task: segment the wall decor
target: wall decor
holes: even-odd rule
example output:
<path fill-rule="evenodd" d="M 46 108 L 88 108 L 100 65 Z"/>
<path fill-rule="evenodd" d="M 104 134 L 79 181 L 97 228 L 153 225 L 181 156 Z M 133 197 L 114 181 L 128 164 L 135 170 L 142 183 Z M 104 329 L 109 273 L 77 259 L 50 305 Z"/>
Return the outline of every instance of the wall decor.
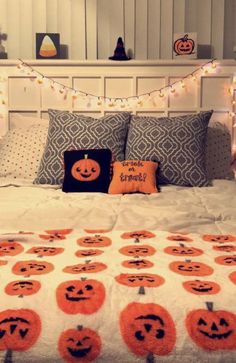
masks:
<path fill-rule="evenodd" d="M 59 59 L 60 57 L 60 34 L 58 33 L 36 33 L 36 58 L 39 59 Z"/>
<path fill-rule="evenodd" d="M 196 59 L 197 57 L 197 33 L 175 33 L 174 35 L 173 48 L 173 58 L 176 59 L 181 58 L 185 58 Z"/>

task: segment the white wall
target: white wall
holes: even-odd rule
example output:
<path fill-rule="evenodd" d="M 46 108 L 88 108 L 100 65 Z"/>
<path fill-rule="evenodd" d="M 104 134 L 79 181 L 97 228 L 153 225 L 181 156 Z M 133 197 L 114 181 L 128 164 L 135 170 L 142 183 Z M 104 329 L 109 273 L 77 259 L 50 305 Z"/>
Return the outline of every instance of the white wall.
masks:
<path fill-rule="evenodd" d="M 231 0 L 0 0 L 0 25 L 1 31 L 7 33 L 7 40 L 2 42 L 6 49 L 10 59 L 20 58 L 35 59 L 35 32 L 59 32 L 61 37 L 61 43 L 68 46 L 68 59 L 106 59 L 113 54 L 118 36 L 122 36 L 125 41 L 126 50 L 131 52 L 134 59 L 172 59 L 172 38 L 174 32 L 198 32 L 198 42 L 208 51 L 211 46 L 211 55 L 203 52 L 201 57 L 230 58 L 234 58 L 233 47 L 236 43 L 236 0 Z"/>

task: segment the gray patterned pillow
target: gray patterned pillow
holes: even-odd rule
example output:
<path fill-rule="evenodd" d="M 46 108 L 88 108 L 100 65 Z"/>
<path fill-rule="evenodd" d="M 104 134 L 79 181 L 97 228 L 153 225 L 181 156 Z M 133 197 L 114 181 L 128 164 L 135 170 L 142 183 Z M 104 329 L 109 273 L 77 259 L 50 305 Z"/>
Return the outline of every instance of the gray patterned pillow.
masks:
<path fill-rule="evenodd" d="M 49 128 L 47 141 L 44 153 L 41 160 L 37 176 L 33 183 L 38 184 L 62 184 L 64 175 L 63 154 L 66 150 L 106 148 L 112 150 L 114 160 L 124 160 L 124 155 L 125 143 L 130 116 L 130 113 L 124 112 L 108 115 L 98 119 L 81 115 L 75 114 L 65 111 L 49 110 Z"/>
<path fill-rule="evenodd" d="M 213 111 L 208 111 L 197 114 L 187 115 L 170 118 L 164 117 L 160 118 L 132 116 L 128 135 L 125 159 L 136 159 L 160 161 L 160 169 L 159 182 L 179 185 L 184 186 L 203 186 L 210 185 L 206 173 L 205 160 L 206 139 L 208 124 Z"/>

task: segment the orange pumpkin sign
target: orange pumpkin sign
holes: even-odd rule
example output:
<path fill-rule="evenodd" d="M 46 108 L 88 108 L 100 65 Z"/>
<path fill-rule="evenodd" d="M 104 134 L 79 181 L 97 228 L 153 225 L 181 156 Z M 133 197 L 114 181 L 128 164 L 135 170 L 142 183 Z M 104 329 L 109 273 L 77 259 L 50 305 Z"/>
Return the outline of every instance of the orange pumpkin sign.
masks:
<path fill-rule="evenodd" d="M 97 235 L 93 236 L 85 236 L 78 239 L 77 242 L 80 246 L 85 247 L 89 247 L 93 246 L 98 247 L 106 247 L 111 245 L 111 239 L 105 236 L 100 235 Z"/>
<path fill-rule="evenodd" d="M 175 261 L 171 263 L 170 262 L 169 267 L 172 271 L 182 275 L 191 276 L 205 276 L 210 275 L 215 271 L 211 267 L 205 264 L 200 262 L 184 261 Z"/>
<path fill-rule="evenodd" d="M 64 248 L 54 247 L 41 246 L 39 247 L 33 247 L 28 250 L 27 253 L 35 254 L 39 256 L 54 256 L 60 254 L 64 251 Z"/>
<path fill-rule="evenodd" d="M 74 274 L 85 273 L 92 273 L 99 272 L 107 268 L 107 267 L 108 266 L 101 262 L 92 262 L 88 261 L 87 263 L 83 264 L 79 264 L 68 266 L 66 266 L 63 270 L 63 272 Z"/>
<path fill-rule="evenodd" d="M 63 282 L 57 287 L 56 294 L 57 303 L 60 309 L 68 314 L 76 314 L 80 313 L 85 314 L 91 314 L 99 310 L 103 303 L 105 299 L 105 290 L 104 285 L 100 282 L 96 280 L 92 279 L 86 279 L 81 281 L 79 280 L 72 280 Z"/>
<path fill-rule="evenodd" d="M 16 280 L 18 281 L 13 281 L 6 285 L 5 290 L 5 291 L 8 295 L 12 295 L 12 296 L 16 295 L 21 297 L 26 296 L 32 295 L 38 292 L 41 287 L 41 283 L 39 281 L 35 280 Z"/>
<path fill-rule="evenodd" d="M 0 350 L 8 350 L 23 351 L 27 350 L 35 344 L 40 334 L 41 330 L 41 321 L 39 316 L 32 310 L 26 309 L 12 310 L 7 310 L 0 312 Z"/>
<path fill-rule="evenodd" d="M 211 234 L 207 234 L 202 236 L 203 240 L 209 242 L 214 242 L 223 243 L 234 242 L 236 241 L 236 237 L 232 235 Z"/>
<path fill-rule="evenodd" d="M 175 325 L 171 316 L 168 311 L 161 306 L 153 303 L 148 303 L 146 304 L 133 302 L 126 306 L 120 315 L 120 329 L 122 337 L 129 348 L 133 353 L 139 356 L 145 356 L 151 358 L 150 356 L 154 354 L 163 356 L 169 354 L 174 348 L 176 340 L 176 332 Z"/>
<path fill-rule="evenodd" d="M 125 274 L 123 273 L 115 277 L 116 281 L 123 285 L 131 287 L 157 287 L 161 285 L 165 282 L 164 278 L 156 274 L 144 273 L 146 274 L 141 273 L 131 274 Z"/>
<path fill-rule="evenodd" d="M 127 260 L 122 262 L 122 265 L 127 268 L 136 269 L 142 269 L 149 268 L 153 267 L 154 264 L 150 261 L 145 259 L 135 259 L 131 260 Z"/>
<path fill-rule="evenodd" d="M 50 272 L 54 269 L 54 267 L 51 263 L 43 261 L 44 262 L 40 262 L 36 260 L 29 260 L 25 261 L 19 261 L 13 266 L 12 271 L 14 274 L 19 275 L 28 276 L 33 275 L 37 275 L 46 274 Z"/>
<path fill-rule="evenodd" d="M 82 257 L 83 258 L 92 256 L 96 256 L 100 255 L 105 252 L 104 251 L 97 249 L 88 249 L 84 250 L 79 250 L 74 254 L 78 257 Z"/>
<path fill-rule="evenodd" d="M 77 180 L 82 181 L 91 181 L 95 180 L 99 177 L 101 170 L 99 163 L 97 161 L 88 158 L 88 154 L 84 154 L 84 159 L 79 160 L 74 163 L 71 169 L 71 173 L 73 177 Z"/>
<path fill-rule="evenodd" d="M 78 329 L 69 329 L 61 333 L 58 342 L 58 350 L 62 358 L 67 362 L 76 363 L 80 362 L 83 363 L 87 363 L 93 361 L 100 355 L 101 347 L 102 343 L 100 337 L 94 330 L 80 326 L 79 325 Z"/>
<path fill-rule="evenodd" d="M 206 350 L 229 350 L 236 349 L 236 315 L 230 312 L 223 310 L 217 310 L 197 309 L 199 310 L 194 310 L 189 313 L 186 318 L 186 326 L 188 333 L 191 338 L 197 345 Z"/>
<path fill-rule="evenodd" d="M 191 281 L 187 281 L 183 282 L 183 286 L 187 291 L 196 295 L 206 295 L 217 294 L 220 290 L 221 289 L 219 285 L 216 283 L 211 281 L 195 280 L 189 280 Z"/>
<path fill-rule="evenodd" d="M 215 258 L 215 262 L 222 265 L 229 266 L 236 266 L 236 255 L 226 255 L 222 256 L 219 256 Z"/>
<path fill-rule="evenodd" d="M 168 246 L 170 247 L 166 247 L 164 250 L 165 253 L 176 256 L 198 256 L 203 254 L 203 251 L 200 249 L 194 247 L 178 246 Z"/>
<path fill-rule="evenodd" d="M 0 242 L 0 256 L 14 256 L 18 254 L 19 254 L 24 251 L 24 249 L 20 243 L 13 241 L 4 241 Z"/>
<path fill-rule="evenodd" d="M 126 239 L 145 239 L 154 238 L 156 235 L 153 233 L 149 231 L 145 230 L 138 230 L 140 231 L 126 232 L 121 235 L 121 238 Z"/>
<path fill-rule="evenodd" d="M 124 255 L 129 256 L 150 256 L 155 254 L 156 253 L 156 249 L 149 245 L 136 245 L 138 244 L 134 245 L 125 246 L 119 249 L 119 252 Z"/>

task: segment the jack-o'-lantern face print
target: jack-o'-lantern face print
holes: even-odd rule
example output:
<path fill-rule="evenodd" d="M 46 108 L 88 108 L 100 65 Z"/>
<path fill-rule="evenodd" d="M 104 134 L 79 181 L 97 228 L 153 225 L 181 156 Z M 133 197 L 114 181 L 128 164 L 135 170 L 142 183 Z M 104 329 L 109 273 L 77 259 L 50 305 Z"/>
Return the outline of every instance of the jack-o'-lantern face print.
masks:
<path fill-rule="evenodd" d="M 82 281 L 78 280 L 72 280 L 61 283 L 58 287 L 56 291 L 56 297 L 59 308 L 63 311 L 68 314 L 76 314 L 80 313 L 85 314 L 91 314 L 97 311 L 102 305 L 105 299 L 105 290 L 104 285 L 100 282 L 96 280 L 92 279 L 87 279 Z"/>
<path fill-rule="evenodd" d="M 182 246 L 169 246 L 164 249 L 164 252 L 175 256 L 198 256 L 204 253 L 203 252 L 201 249 L 200 249 L 192 247 Z"/>
<path fill-rule="evenodd" d="M 44 231 L 47 233 L 46 235 L 42 234 L 39 235 L 39 237 L 45 240 L 47 240 L 51 242 L 55 241 L 62 240 L 66 239 L 66 235 L 71 233 L 72 231 L 72 229 L 60 229 L 56 230 L 48 230 Z"/>
<path fill-rule="evenodd" d="M 137 273 L 135 274 L 121 274 L 115 277 L 116 281 L 123 285 L 133 287 L 141 287 L 139 286 L 148 287 L 157 287 L 163 284 L 165 280 L 161 276 L 154 274 L 147 274 Z"/>
<path fill-rule="evenodd" d="M 9 295 L 25 296 L 32 295 L 38 292 L 41 287 L 41 283 L 39 281 L 33 280 L 16 280 L 18 281 L 13 281 L 6 285 L 5 290 L 5 292 Z"/>
<path fill-rule="evenodd" d="M 108 266 L 101 262 L 91 262 L 93 263 L 88 262 L 84 264 L 79 264 L 75 265 L 67 266 L 63 269 L 63 272 L 74 274 L 85 273 L 92 273 L 99 272 L 107 268 L 107 267 Z"/>
<path fill-rule="evenodd" d="M 89 159 L 87 154 L 85 154 L 85 158 L 75 162 L 73 165 L 71 169 L 71 173 L 74 178 L 79 181 L 85 181 L 87 182 L 96 180 L 99 177 L 101 170 L 100 166 L 98 162 L 92 159 Z"/>
<path fill-rule="evenodd" d="M 183 282 L 183 286 L 187 291 L 192 293 L 196 295 L 207 295 L 216 294 L 220 291 L 220 287 L 217 283 L 210 281 L 196 280 L 192 280 L 194 281 L 187 281 Z"/>
<path fill-rule="evenodd" d="M 179 274 L 189 276 L 204 276 L 211 275 L 214 271 L 211 267 L 205 264 L 200 262 L 184 261 L 175 261 L 169 264 L 169 266 L 171 270 Z"/>
<path fill-rule="evenodd" d="M 0 256 L 14 256 L 18 254 L 19 254 L 24 251 L 24 249 L 20 243 L 13 241 L 4 241 L 0 242 Z"/>
<path fill-rule="evenodd" d="M 192 311 L 187 315 L 186 322 L 186 326 L 189 334 L 195 343 L 205 350 L 234 349 L 236 348 L 236 315 L 230 312 L 222 310 L 211 311 L 202 309 Z"/>
<path fill-rule="evenodd" d="M 32 260 L 28 261 L 20 261 L 15 264 L 12 269 L 12 272 L 17 275 L 25 275 L 23 276 L 38 275 L 45 274 L 51 272 L 54 268 L 54 267 L 51 263 L 44 261 L 45 262 L 40 262 L 35 260 Z"/>
<path fill-rule="evenodd" d="M 133 302 L 128 305 L 120 314 L 120 325 L 121 335 L 130 350 L 135 354 L 141 356 L 147 356 L 151 354 L 162 355 L 167 355 L 172 351 L 175 345 L 176 337 L 176 329 L 173 320 L 168 311 L 159 305 L 151 303 L 146 304 Z"/>
<path fill-rule="evenodd" d="M 131 260 L 127 260 L 122 262 L 122 265 L 125 267 L 133 269 L 142 269 L 149 268 L 153 267 L 154 264 L 150 261 L 145 259 L 135 259 Z"/>
<path fill-rule="evenodd" d="M 104 251 L 97 249 L 88 249 L 84 250 L 79 250 L 75 253 L 77 257 L 83 257 L 81 258 L 96 256 L 100 255 L 105 252 Z"/>
<path fill-rule="evenodd" d="M 96 236 L 88 236 L 82 237 L 77 240 L 77 242 L 80 246 L 87 247 L 106 247 L 111 245 L 111 239 L 107 237 L 99 235 L 94 235 Z"/>
<path fill-rule="evenodd" d="M 101 349 L 101 340 L 99 336 L 95 331 L 88 328 L 81 327 L 77 329 L 69 329 L 63 332 L 60 336 L 58 343 L 58 348 L 59 352 L 62 357 L 66 362 L 77 363 L 79 362 L 84 363 L 88 363 L 93 361 L 99 356 Z"/>
<path fill-rule="evenodd" d="M 222 265 L 229 266 L 236 266 L 236 255 L 227 255 L 223 256 L 220 256 L 215 258 L 215 262 Z"/>
<path fill-rule="evenodd" d="M 230 245 L 215 245 L 217 246 L 213 246 L 213 249 L 220 252 L 236 252 L 236 246 Z"/>
<path fill-rule="evenodd" d="M 171 241 L 181 242 L 185 243 L 183 242 L 190 242 L 194 241 L 190 238 L 186 236 L 182 235 L 171 235 L 173 236 L 168 236 L 167 239 Z"/>
<path fill-rule="evenodd" d="M 120 249 L 119 250 L 120 253 L 125 255 L 128 256 L 150 256 L 156 253 L 156 249 L 149 245 L 131 245 L 129 246 L 125 246 Z"/>
<path fill-rule="evenodd" d="M 121 238 L 126 239 L 146 239 L 155 237 L 155 234 L 149 231 L 145 230 L 139 230 L 141 231 L 126 232 L 121 235 Z"/>
<path fill-rule="evenodd" d="M 230 235 L 225 235 L 211 234 L 207 234 L 202 236 L 203 240 L 209 242 L 215 242 L 222 243 L 235 242 L 236 240 L 236 236 Z"/>
<path fill-rule="evenodd" d="M 64 250 L 64 248 L 53 247 L 49 247 L 45 246 L 46 247 L 33 247 L 26 252 L 28 253 L 35 254 L 41 256 L 54 256 L 59 254 L 63 252 Z"/>

